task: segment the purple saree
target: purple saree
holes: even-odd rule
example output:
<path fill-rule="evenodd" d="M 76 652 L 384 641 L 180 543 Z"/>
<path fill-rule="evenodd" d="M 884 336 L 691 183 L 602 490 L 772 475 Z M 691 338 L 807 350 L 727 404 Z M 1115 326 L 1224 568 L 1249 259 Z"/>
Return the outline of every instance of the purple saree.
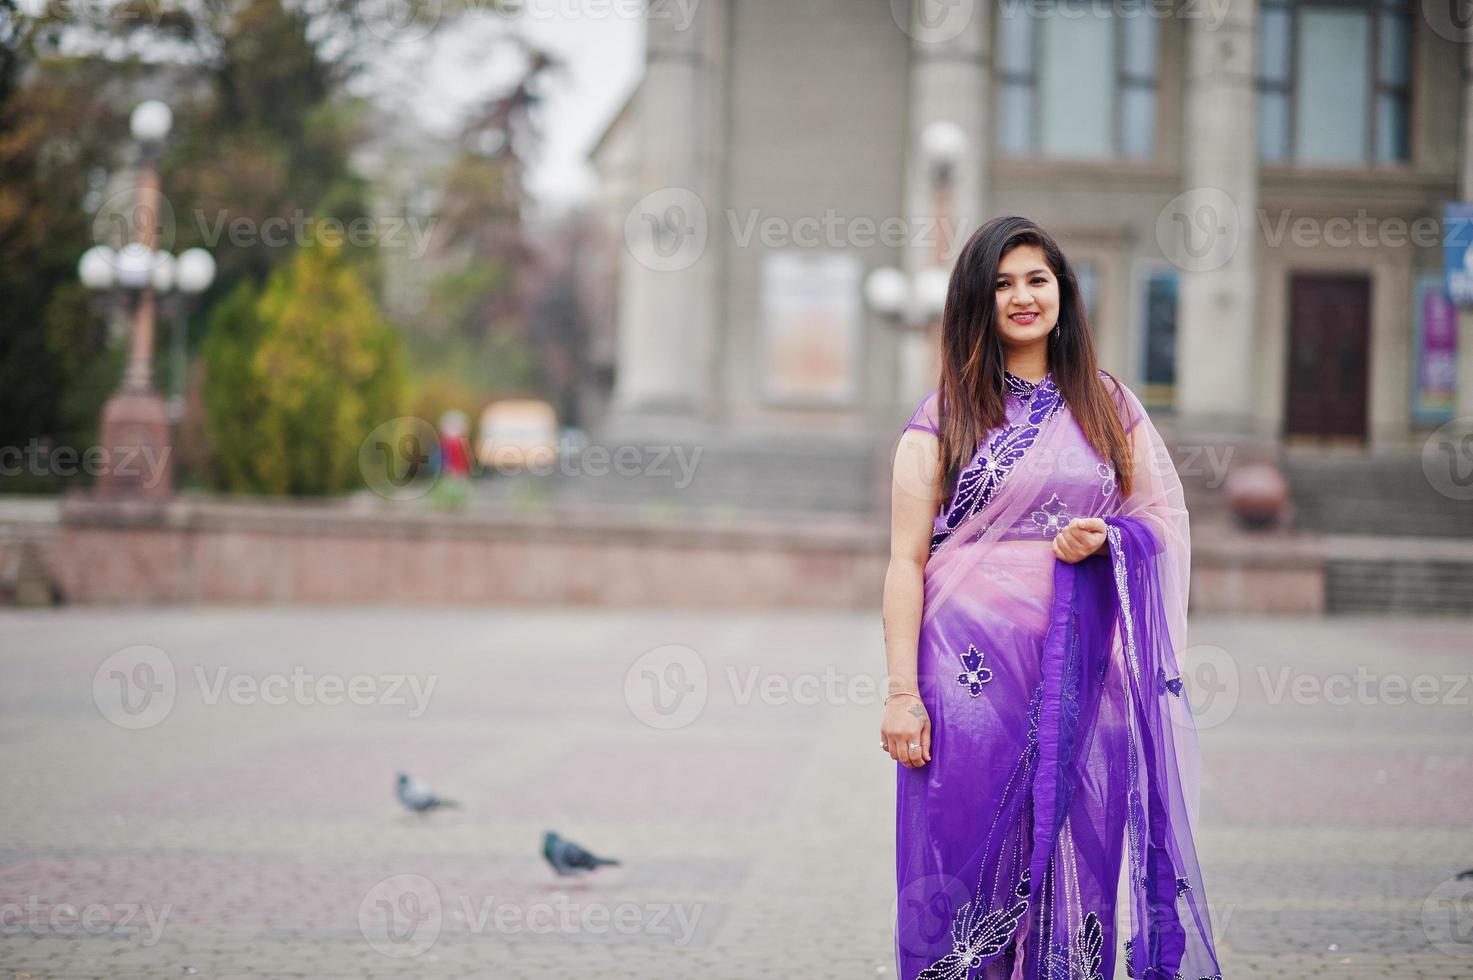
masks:
<path fill-rule="evenodd" d="M 1128 897 L 1131 927 L 1122 947 L 1127 975 L 1142 980 L 1220 978 L 1193 839 L 1198 785 L 1195 731 L 1176 660 L 1186 636 L 1189 532 L 1181 485 L 1167 450 L 1136 396 L 1122 387 L 1116 396 L 1134 455 L 1134 492 L 1122 500 L 1113 467 L 1091 447 L 1049 376 L 1034 385 L 1009 374 L 1008 421 L 985 438 L 935 525 L 926 577 L 916 673 L 932 725 L 932 761 L 915 770 L 897 764 L 896 951 L 900 980 L 1109 980 L 1114 974 L 1117 947 L 1116 896 Z M 1107 523 L 1107 548 L 1075 565 L 1054 558 L 1051 540 L 1072 518 L 1102 516 Z M 940 408 L 933 391 L 906 426 L 936 431 Z"/>

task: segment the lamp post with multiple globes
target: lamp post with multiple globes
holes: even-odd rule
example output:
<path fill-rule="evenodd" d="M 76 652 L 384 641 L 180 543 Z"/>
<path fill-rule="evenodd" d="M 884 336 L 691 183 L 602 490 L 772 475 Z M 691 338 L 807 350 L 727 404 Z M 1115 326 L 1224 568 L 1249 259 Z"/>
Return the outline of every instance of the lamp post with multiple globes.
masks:
<path fill-rule="evenodd" d="M 176 257 L 158 248 L 162 202 L 157 154 L 172 125 L 172 114 L 166 104 L 152 99 L 137 106 L 130 119 L 130 130 L 141 146 L 142 158 L 130 233 L 131 240 L 116 250 L 106 245 L 93 246 L 79 259 L 78 274 L 87 289 L 110 295 L 127 306 L 130 313 L 129 352 L 121 384 L 103 407 L 99 441 L 107 461 L 97 480 L 97 494 L 106 497 L 130 496 L 153 500 L 165 499 L 172 493 L 170 422 L 178 420 L 182 390 L 182 322 L 175 316 L 173 404 L 167 408 L 152 379 L 152 365 L 159 298 L 175 291 L 182 297 L 198 295 L 210 286 L 216 270 L 213 258 L 204 249 L 192 248 Z"/>
<path fill-rule="evenodd" d="M 928 257 L 914 256 L 909 264 L 917 267 L 913 277 L 894 267 L 876 268 L 869 273 L 864 286 L 865 300 L 872 308 L 900 328 L 926 335 L 944 310 L 951 262 L 952 193 L 956 168 L 966 154 L 967 142 L 965 132 L 954 122 L 939 120 L 928 124 L 921 134 L 921 151 L 926 163 L 937 229 L 934 252 Z"/>

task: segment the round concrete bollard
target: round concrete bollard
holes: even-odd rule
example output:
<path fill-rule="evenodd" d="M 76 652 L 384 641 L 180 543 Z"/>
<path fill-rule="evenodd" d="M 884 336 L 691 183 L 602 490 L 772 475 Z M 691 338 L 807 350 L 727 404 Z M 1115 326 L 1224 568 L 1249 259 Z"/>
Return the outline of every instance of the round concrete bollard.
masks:
<path fill-rule="evenodd" d="M 1289 498 L 1287 482 L 1277 467 L 1267 463 L 1254 463 L 1235 468 L 1226 479 L 1224 491 L 1230 510 L 1244 526 L 1256 529 L 1267 528 L 1279 523 L 1287 513 Z"/>

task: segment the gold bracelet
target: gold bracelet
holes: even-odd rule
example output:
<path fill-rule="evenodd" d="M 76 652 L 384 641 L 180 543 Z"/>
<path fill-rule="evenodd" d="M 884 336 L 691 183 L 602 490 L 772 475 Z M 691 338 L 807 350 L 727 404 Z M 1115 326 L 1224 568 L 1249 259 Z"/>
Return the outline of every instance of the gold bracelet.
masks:
<path fill-rule="evenodd" d="M 888 703 L 891 698 L 898 696 L 910 696 L 922 700 L 919 694 L 912 692 L 903 691 L 891 693 L 885 698 L 883 703 Z"/>

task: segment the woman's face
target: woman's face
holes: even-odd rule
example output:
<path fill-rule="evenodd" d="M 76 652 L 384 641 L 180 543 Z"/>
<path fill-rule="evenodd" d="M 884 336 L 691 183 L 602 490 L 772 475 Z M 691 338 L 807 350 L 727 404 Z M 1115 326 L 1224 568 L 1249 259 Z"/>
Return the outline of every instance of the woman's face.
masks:
<path fill-rule="evenodd" d="M 998 331 L 1005 347 L 1025 347 L 1044 342 L 1057 321 L 1060 303 L 1058 282 L 1041 249 L 1033 245 L 1018 245 L 1005 254 L 1000 261 L 995 286 Z"/>

